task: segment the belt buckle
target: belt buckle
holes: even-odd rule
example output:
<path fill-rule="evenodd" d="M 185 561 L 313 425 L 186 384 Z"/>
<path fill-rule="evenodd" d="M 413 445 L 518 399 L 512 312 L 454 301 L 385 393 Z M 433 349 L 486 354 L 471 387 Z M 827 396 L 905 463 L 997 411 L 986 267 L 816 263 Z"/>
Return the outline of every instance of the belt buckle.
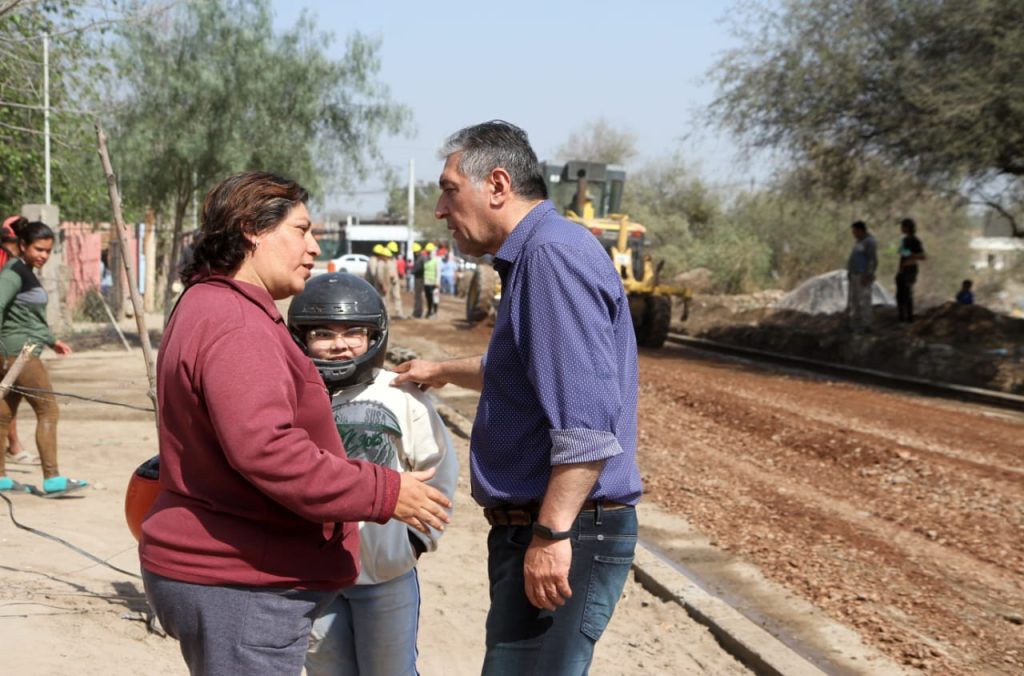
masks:
<path fill-rule="evenodd" d="M 497 506 L 484 509 L 484 516 L 490 525 L 506 527 L 511 526 L 529 525 L 533 522 L 535 517 L 530 510 L 519 507 L 511 506 Z"/>

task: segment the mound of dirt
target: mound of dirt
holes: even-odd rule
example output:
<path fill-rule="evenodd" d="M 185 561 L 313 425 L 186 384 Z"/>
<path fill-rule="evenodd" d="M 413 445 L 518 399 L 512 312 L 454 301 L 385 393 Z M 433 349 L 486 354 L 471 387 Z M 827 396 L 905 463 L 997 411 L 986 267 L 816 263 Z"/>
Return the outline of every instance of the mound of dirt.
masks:
<path fill-rule="evenodd" d="M 908 328 L 908 335 L 917 338 L 948 343 L 958 348 L 977 349 L 996 351 L 1020 351 L 1024 344 L 1024 319 L 1018 318 L 996 313 L 984 307 L 976 305 L 963 305 L 950 302 L 931 309 Z"/>
<path fill-rule="evenodd" d="M 755 324 L 772 313 L 785 292 L 778 290 L 765 290 L 753 294 L 733 295 L 698 294 L 691 298 L 689 316 L 685 321 L 677 321 L 681 314 L 682 306 L 679 299 L 673 299 L 672 319 L 675 323 L 672 328 L 677 332 L 696 336 L 719 326 L 732 326 L 738 324 Z"/>
<path fill-rule="evenodd" d="M 694 334 L 711 340 L 834 363 L 873 369 L 956 384 L 992 389 L 1024 395 L 1024 320 L 998 314 L 983 307 L 946 303 L 924 310 L 912 324 L 898 322 L 894 307 L 876 307 L 872 332 L 864 336 L 850 333 L 844 313 L 814 314 L 786 309 L 769 310 L 756 322 L 749 322 L 749 313 L 739 313 L 731 325 L 720 316 L 716 325 Z"/>

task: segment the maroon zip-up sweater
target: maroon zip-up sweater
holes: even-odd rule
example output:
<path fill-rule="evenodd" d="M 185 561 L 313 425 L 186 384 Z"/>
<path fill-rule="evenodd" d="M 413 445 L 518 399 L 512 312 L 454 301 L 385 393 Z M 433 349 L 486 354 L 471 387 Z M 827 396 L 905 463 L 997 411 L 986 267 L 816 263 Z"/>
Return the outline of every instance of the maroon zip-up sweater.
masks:
<path fill-rule="evenodd" d="M 328 396 L 316 368 L 293 341 L 268 291 L 218 274 L 194 285 L 185 292 L 164 334 L 157 361 L 161 492 L 143 524 L 140 554 L 142 566 L 152 573 L 189 583 L 332 589 L 352 584 L 358 573 L 358 521 L 387 522 L 398 503 L 399 474 L 375 464 L 347 459 L 334 423 Z"/>

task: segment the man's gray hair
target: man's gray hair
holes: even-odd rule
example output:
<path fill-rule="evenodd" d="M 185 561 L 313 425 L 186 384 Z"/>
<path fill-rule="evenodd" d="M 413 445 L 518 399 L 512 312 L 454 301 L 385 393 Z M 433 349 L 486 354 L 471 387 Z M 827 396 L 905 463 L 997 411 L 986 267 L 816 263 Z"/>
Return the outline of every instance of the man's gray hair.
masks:
<path fill-rule="evenodd" d="M 547 189 L 540 171 L 538 159 L 530 144 L 526 132 L 513 124 L 500 120 L 494 120 L 461 129 L 450 136 L 439 151 L 439 158 L 446 159 L 455 153 L 462 153 L 458 166 L 459 171 L 477 185 L 485 180 L 495 168 L 503 168 L 510 175 L 512 192 L 525 199 L 547 199 Z"/>

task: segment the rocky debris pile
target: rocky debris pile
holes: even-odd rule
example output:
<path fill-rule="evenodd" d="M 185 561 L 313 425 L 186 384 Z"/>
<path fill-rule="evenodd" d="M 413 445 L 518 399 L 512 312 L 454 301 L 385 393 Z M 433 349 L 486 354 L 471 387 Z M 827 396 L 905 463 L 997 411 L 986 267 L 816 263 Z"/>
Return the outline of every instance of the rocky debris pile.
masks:
<path fill-rule="evenodd" d="M 910 324 L 897 321 L 895 308 L 876 306 L 873 332 L 867 335 L 854 335 L 849 332 L 844 313 L 818 314 L 779 308 L 754 323 L 719 324 L 695 335 L 716 341 L 834 363 L 873 369 L 938 381 L 1020 394 L 1024 394 L 1024 320 L 998 314 L 983 307 L 946 303 L 926 309 Z"/>
<path fill-rule="evenodd" d="M 698 267 L 676 275 L 672 280 L 674 285 L 688 288 L 694 293 L 706 293 L 711 289 L 713 282 L 713 274 L 708 268 Z"/>
<path fill-rule="evenodd" d="M 780 290 L 766 290 L 750 294 L 732 295 L 697 294 L 690 301 L 689 316 L 685 321 L 674 324 L 672 328 L 676 332 L 697 336 L 715 327 L 739 324 L 754 324 L 763 319 L 774 311 L 778 303 L 786 294 Z M 681 314 L 681 306 L 678 299 L 673 299 L 672 317 L 674 322 Z"/>
<path fill-rule="evenodd" d="M 977 305 L 965 305 L 949 302 L 931 309 L 907 328 L 908 335 L 914 338 L 949 344 L 956 348 L 979 349 L 1003 356 L 1015 352 L 1019 357 L 1024 350 L 1024 319 L 996 313 L 985 307 Z"/>

